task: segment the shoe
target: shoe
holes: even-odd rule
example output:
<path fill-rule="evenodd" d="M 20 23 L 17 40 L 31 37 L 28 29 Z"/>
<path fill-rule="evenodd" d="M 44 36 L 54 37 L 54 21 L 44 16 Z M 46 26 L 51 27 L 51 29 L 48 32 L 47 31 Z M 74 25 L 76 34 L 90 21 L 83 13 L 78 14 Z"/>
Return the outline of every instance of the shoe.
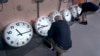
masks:
<path fill-rule="evenodd" d="M 100 7 L 100 2 L 99 5 Z"/>
<path fill-rule="evenodd" d="M 78 22 L 83 25 L 87 25 L 89 23 L 86 21 L 82 22 Z"/>
<path fill-rule="evenodd" d="M 53 51 L 54 49 L 54 48 L 53 44 L 47 41 L 44 41 L 44 43 L 49 49 Z"/>
<path fill-rule="evenodd" d="M 63 54 L 61 53 L 57 53 L 56 51 L 56 55 L 59 56 L 63 56 Z"/>

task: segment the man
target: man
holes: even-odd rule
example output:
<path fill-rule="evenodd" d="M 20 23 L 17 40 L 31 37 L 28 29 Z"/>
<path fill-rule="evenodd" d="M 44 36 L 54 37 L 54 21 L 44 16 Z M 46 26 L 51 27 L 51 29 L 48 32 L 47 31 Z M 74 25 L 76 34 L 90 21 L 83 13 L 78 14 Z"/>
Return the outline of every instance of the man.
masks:
<path fill-rule="evenodd" d="M 56 16 L 55 18 L 55 22 L 53 22 L 51 27 L 49 31 L 48 32 L 48 39 L 49 37 L 50 41 L 53 45 L 55 50 L 56 50 L 57 56 L 63 56 L 63 53 L 67 51 L 65 50 L 67 50 L 72 47 L 71 35 L 69 26 L 68 26 L 67 22 L 63 20 L 61 16 Z"/>
<path fill-rule="evenodd" d="M 77 5 L 81 8 L 82 8 L 82 11 L 80 15 L 78 15 L 78 17 L 74 20 L 78 21 L 79 19 L 79 23 L 85 25 L 89 24 L 87 22 L 87 20 L 86 15 L 96 12 L 99 8 L 100 7 L 96 5 L 91 2 L 84 2 L 86 3 L 81 3 Z"/>

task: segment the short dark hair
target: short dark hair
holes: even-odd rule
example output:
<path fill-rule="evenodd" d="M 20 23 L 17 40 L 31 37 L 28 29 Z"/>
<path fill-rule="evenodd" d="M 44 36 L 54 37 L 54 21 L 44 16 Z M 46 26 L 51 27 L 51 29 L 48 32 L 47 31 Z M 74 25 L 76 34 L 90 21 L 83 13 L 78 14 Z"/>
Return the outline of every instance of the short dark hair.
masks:
<path fill-rule="evenodd" d="M 55 17 L 55 21 L 62 20 L 62 17 L 58 15 L 58 16 Z"/>

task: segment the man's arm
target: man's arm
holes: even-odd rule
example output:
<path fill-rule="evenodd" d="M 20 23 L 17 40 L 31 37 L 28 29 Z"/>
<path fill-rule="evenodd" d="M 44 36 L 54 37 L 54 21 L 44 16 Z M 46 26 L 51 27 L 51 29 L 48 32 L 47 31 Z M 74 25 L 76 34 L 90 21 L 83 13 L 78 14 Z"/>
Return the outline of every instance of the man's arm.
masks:
<path fill-rule="evenodd" d="M 48 37 L 53 37 L 54 31 L 54 27 L 55 29 L 54 24 L 52 24 L 50 30 L 48 32 Z"/>

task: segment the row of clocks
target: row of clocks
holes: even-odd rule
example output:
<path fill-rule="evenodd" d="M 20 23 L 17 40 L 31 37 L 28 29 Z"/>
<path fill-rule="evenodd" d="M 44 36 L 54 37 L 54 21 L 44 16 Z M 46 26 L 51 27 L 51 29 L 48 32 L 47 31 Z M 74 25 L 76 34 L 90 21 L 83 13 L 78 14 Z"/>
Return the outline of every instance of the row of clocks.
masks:
<path fill-rule="evenodd" d="M 55 11 L 51 13 L 50 13 L 48 17 L 46 16 L 42 16 L 37 19 L 35 24 L 35 28 L 37 33 L 42 36 L 48 36 L 48 34 L 47 33 L 51 26 L 52 22 L 55 22 L 55 17 L 59 15 L 60 16 L 67 22 L 70 23 L 71 22 L 73 18 L 75 18 L 79 15 L 81 14 L 82 10 L 83 9 L 78 6 L 72 6 L 60 12 L 59 11 Z"/>
<path fill-rule="evenodd" d="M 15 22 L 14 22 L 10 24 L 5 28 L 4 35 L 4 39 L 7 44 L 13 47 L 20 47 L 26 45 L 29 41 L 30 43 L 30 39 L 31 41 L 33 34 L 34 36 L 32 27 L 28 22 L 22 21 L 17 21 Z M 57 11 L 52 12 L 49 16 L 50 17 L 46 16 L 42 16 L 37 19 L 35 23 L 35 29 L 38 34 L 42 36 L 48 36 L 48 34 L 47 34 L 49 29 L 50 29 L 52 22 L 55 22 L 55 19 L 54 18 L 58 15 L 62 17 L 67 21 L 65 22 L 70 22 L 72 18 L 73 17 L 77 17 L 77 15 L 81 13 L 82 9 L 79 7 L 72 6 L 74 7 L 72 7 L 71 5 L 71 7 L 62 11 L 61 13 Z"/>

